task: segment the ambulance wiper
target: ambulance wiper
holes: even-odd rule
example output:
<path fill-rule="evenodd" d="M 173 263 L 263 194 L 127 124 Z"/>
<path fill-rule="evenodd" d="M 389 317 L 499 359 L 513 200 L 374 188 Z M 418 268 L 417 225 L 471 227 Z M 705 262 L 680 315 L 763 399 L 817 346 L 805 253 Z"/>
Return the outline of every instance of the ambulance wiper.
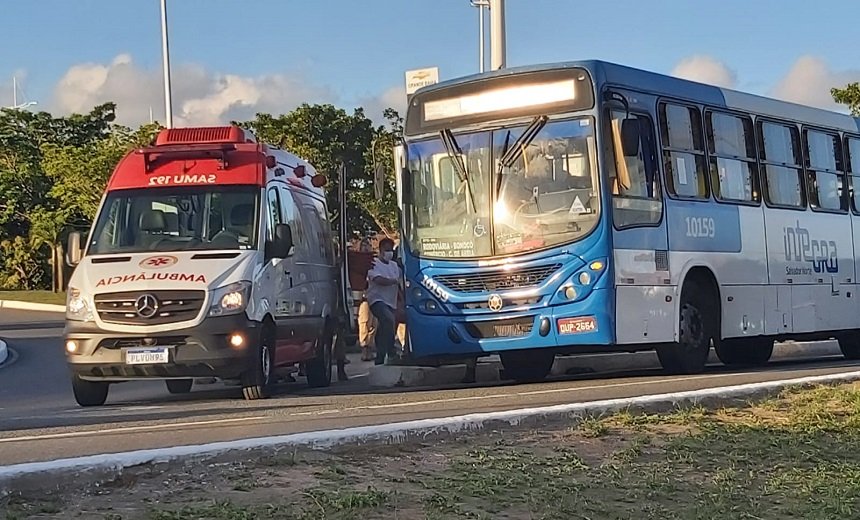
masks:
<path fill-rule="evenodd" d="M 472 188 L 470 178 L 463 161 L 462 152 L 451 130 L 446 128 L 440 132 L 440 136 L 449 157 L 454 165 L 460 181 L 466 183 L 466 188 L 469 194 L 469 201 L 467 201 L 467 213 L 476 212 L 476 207 Z M 471 202 L 471 212 L 468 202 Z"/>
<path fill-rule="evenodd" d="M 509 168 L 516 162 L 546 124 L 548 120 L 547 116 L 542 115 L 536 117 L 510 147 L 508 145 L 510 134 L 509 130 L 506 136 L 505 143 L 499 162 L 499 169 L 497 173 L 496 184 L 496 196 L 498 197 L 502 181 L 502 172 L 505 168 Z"/>

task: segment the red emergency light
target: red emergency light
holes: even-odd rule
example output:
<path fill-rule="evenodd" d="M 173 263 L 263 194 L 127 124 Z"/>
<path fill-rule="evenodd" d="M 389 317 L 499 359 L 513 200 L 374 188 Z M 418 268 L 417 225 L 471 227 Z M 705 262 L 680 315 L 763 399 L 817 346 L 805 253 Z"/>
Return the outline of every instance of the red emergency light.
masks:
<path fill-rule="evenodd" d="M 166 129 L 159 132 L 155 145 L 159 146 L 181 144 L 213 144 L 228 143 L 232 144 L 255 143 L 256 139 L 252 134 L 237 126 L 233 125 L 224 127 L 203 127 L 181 128 Z"/>

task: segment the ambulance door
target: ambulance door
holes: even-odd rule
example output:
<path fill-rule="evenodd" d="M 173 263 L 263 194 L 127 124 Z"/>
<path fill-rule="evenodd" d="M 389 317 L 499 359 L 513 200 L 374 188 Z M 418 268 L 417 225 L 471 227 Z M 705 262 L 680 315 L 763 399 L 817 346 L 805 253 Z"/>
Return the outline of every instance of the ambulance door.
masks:
<path fill-rule="evenodd" d="M 271 284 L 271 299 L 274 317 L 277 329 L 277 339 L 275 349 L 275 366 L 285 362 L 285 355 L 284 348 L 291 344 L 295 333 L 293 319 L 294 300 L 293 277 L 295 273 L 295 245 L 289 257 L 282 259 L 268 259 L 266 267 L 271 272 L 265 277 Z M 285 216 L 282 201 L 284 194 L 274 185 L 267 189 L 267 215 L 268 223 L 267 240 L 273 240 L 275 226 L 279 224 L 290 224 Z M 294 244 L 296 240 L 295 230 L 291 228 Z"/>

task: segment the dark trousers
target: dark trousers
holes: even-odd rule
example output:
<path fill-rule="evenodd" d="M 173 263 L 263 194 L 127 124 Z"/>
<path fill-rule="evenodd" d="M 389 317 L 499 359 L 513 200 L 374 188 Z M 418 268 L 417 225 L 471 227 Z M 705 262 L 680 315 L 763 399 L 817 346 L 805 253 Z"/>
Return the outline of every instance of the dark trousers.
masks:
<path fill-rule="evenodd" d="M 394 310 L 382 302 L 376 302 L 371 305 L 371 311 L 378 321 L 378 325 L 375 337 L 376 349 L 377 350 L 375 363 L 378 365 L 385 363 L 386 356 L 392 357 L 394 353 L 395 315 Z"/>

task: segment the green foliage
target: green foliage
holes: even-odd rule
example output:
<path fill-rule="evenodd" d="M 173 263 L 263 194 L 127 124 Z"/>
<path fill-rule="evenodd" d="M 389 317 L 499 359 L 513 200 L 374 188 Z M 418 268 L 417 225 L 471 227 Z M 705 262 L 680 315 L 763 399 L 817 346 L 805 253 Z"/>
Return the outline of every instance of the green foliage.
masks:
<path fill-rule="evenodd" d="M 394 110 L 386 110 L 386 116 L 392 123 L 391 130 L 384 127 L 374 128 L 372 122 L 360 107 L 351 114 L 330 104 L 303 104 L 291 112 L 276 117 L 269 114 L 258 114 L 255 120 L 239 123 L 243 127 L 251 129 L 261 141 L 288 150 L 313 164 L 319 173 L 325 174 L 329 180 L 327 187 L 328 201 L 336 225 L 337 217 L 339 180 L 338 176 L 340 165 L 345 165 L 347 173 L 347 190 L 348 196 L 347 217 L 352 232 L 364 233 L 377 230 L 390 234 L 396 233 L 396 217 L 393 180 L 392 147 L 400 129 L 395 126 L 401 120 Z M 385 191 L 386 197 L 380 204 L 374 199 L 373 188 L 374 159 L 386 169 L 386 178 L 390 181 Z"/>
<path fill-rule="evenodd" d="M 13 239 L 0 241 L 0 289 L 14 289 L 31 290 L 44 287 L 47 279 L 47 263 L 43 255 L 23 237 L 17 237 Z"/>
<path fill-rule="evenodd" d="M 835 88 L 831 89 L 831 93 L 834 99 L 837 103 L 844 104 L 848 106 L 852 114 L 856 116 L 860 116 L 860 83 L 854 82 L 843 88 Z"/>

